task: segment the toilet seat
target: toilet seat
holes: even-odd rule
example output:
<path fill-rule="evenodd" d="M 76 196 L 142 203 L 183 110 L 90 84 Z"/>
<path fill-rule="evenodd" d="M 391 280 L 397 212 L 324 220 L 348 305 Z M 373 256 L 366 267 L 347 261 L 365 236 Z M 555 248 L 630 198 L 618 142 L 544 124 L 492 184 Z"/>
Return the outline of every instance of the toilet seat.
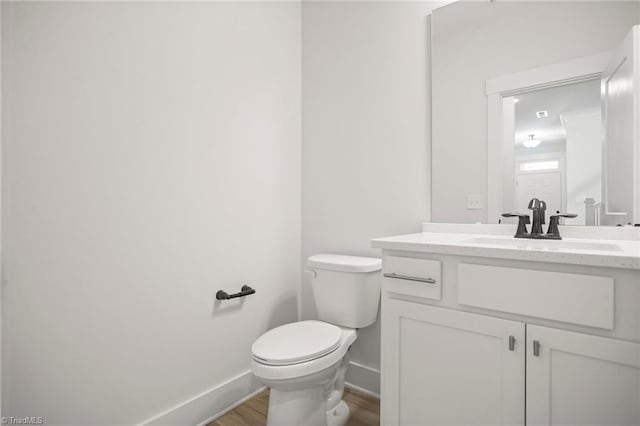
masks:
<path fill-rule="evenodd" d="M 260 379 L 273 380 L 288 380 L 308 376 L 328 368 L 337 363 L 341 362 L 347 351 L 351 345 L 357 338 L 357 331 L 353 329 L 334 326 L 340 331 L 340 337 L 337 347 L 332 351 L 306 361 L 283 365 L 271 365 L 263 362 L 254 355 L 251 364 L 251 368 L 254 374 Z M 327 323 L 324 324 L 332 325 Z"/>
<path fill-rule="evenodd" d="M 258 338 L 251 347 L 254 359 L 262 364 L 278 366 L 296 364 L 312 360 L 326 355 L 336 350 L 340 344 L 342 328 L 325 322 L 309 320 L 291 323 L 272 329 Z"/>

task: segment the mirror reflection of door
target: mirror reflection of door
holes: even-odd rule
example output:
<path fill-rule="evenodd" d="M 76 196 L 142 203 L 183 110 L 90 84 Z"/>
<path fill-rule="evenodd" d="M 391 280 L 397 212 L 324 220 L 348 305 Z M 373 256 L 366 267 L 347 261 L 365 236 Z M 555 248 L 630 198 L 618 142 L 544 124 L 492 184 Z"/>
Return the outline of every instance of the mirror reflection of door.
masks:
<path fill-rule="evenodd" d="M 640 27 L 636 26 L 611 54 L 609 66 L 601 72 L 573 78 L 565 82 L 555 81 L 529 88 L 515 89 L 502 97 L 502 201 L 503 211 L 527 212 L 528 202 L 533 197 L 547 201 L 547 215 L 558 211 L 578 214 L 578 218 L 566 220 L 565 224 L 578 225 L 622 225 L 640 222 L 640 87 Z"/>
<path fill-rule="evenodd" d="M 516 210 L 526 212 L 529 200 L 535 197 L 546 201 L 548 214 L 559 212 L 578 213 L 578 218 L 567 221 L 567 224 L 585 224 L 585 200 L 600 200 L 602 173 L 601 146 L 600 79 L 593 78 L 589 80 L 523 93 L 504 99 L 505 103 L 511 102 L 513 107 L 504 109 L 513 113 L 513 156 L 511 160 L 515 167 L 514 201 Z"/>
<path fill-rule="evenodd" d="M 517 210 L 523 212 L 527 211 L 529 201 L 533 198 L 538 198 L 545 201 L 547 205 L 547 213 L 550 214 L 557 211 L 564 211 L 562 188 L 563 186 L 563 178 L 559 160 L 541 160 L 533 162 L 520 162 L 516 178 Z"/>

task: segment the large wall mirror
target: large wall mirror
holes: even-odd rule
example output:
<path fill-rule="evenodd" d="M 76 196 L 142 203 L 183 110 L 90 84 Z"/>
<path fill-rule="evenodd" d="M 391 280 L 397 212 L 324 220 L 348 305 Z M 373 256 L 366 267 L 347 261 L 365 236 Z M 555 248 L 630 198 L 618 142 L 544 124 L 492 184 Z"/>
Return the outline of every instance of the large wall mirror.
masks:
<path fill-rule="evenodd" d="M 588 1 L 558 2 L 489 0 L 469 1 L 461 0 L 434 10 L 431 20 L 432 135 L 431 221 L 436 222 L 473 223 L 499 223 L 503 212 L 530 213 L 527 202 L 534 197 L 547 201 L 547 215 L 557 212 L 579 214 L 576 219 L 563 219 L 563 225 L 614 226 L 640 223 L 640 1 Z"/>
<path fill-rule="evenodd" d="M 529 202 L 533 197 L 545 200 L 548 212 L 565 212 L 579 214 L 576 219 L 566 219 L 566 224 L 598 226 L 603 225 L 624 225 L 640 223 L 640 121 L 638 104 L 640 85 L 638 65 L 640 61 L 640 27 L 635 26 L 614 50 L 597 55 L 575 59 L 506 75 L 487 80 L 489 161 L 489 186 L 491 214 L 497 215 L 501 212 L 526 212 Z"/>

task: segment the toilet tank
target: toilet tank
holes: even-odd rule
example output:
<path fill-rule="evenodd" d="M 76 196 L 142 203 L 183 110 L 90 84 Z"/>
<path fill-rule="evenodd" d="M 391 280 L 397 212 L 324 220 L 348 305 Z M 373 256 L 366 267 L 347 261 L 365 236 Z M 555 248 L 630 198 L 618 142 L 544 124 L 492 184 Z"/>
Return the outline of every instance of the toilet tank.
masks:
<path fill-rule="evenodd" d="M 362 328 L 370 325 L 375 322 L 378 312 L 381 289 L 381 259 L 331 254 L 317 254 L 308 258 L 307 265 L 314 274 L 311 284 L 312 292 L 319 319 L 339 326 L 351 328 Z"/>

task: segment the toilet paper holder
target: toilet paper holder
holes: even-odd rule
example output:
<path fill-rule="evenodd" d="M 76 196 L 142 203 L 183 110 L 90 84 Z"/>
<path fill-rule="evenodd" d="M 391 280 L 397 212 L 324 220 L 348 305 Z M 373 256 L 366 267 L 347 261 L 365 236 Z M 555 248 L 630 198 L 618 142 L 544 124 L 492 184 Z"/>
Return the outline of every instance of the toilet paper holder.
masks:
<path fill-rule="evenodd" d="M 226 300 L 250 295 L 255 294 L 256 291 L 248 285 L 243 285 L 240 292 L 232 294 L 229 294 L 223 290 L 219 290 L 216 294 L 216 300 Z"/>

